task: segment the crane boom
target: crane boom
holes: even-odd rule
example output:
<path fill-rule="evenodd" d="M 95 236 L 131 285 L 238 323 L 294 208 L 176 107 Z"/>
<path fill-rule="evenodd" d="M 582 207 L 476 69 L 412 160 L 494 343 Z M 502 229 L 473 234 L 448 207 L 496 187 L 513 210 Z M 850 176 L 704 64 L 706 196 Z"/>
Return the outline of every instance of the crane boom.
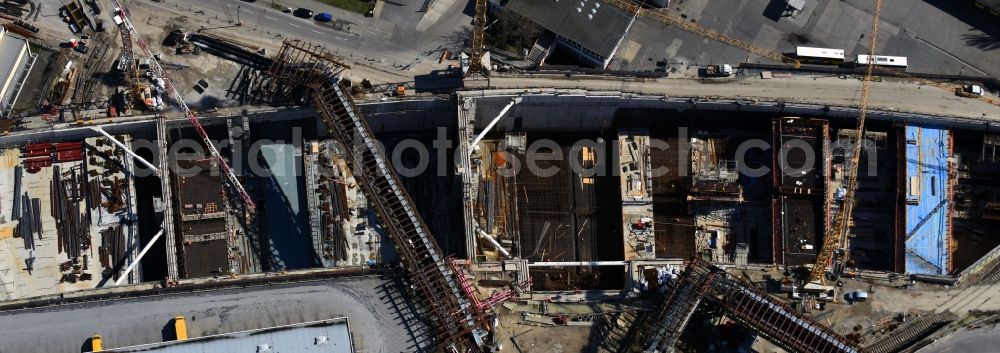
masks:
<path fill-rule="evenodd" d="M 824 273 L 832 258 L 834 249 L 847 240 L 854 204 L 854 198 L 857 187 L 857 178 L 867 113 L 868 101 L 875 65 L 875 60 L 868 60 L 862 85 L 858 119 L 853 135 L 852 154 L 849 159 L 849 163 L 845 169 L 845 195 L 833 223 L 828 229 L 821 250 L 817 255 L 815 263 L 810 272 L 810 282 L 816 283 L 821 282 Z M 879 18 L 882 2 L 881 0 L 875 0 L 872 23 L 872 27 L 868 49 L 869 55 L 874 55 L 877 43 Z"/>
<path fill-rule="evenodd" d="M 171 80 L 155 58 L 147 43 L 136 30 L 129 17 L 127 8 L 118 0 L 114 0 L 117 7 L 121 9 L 122 31 L 126 31 L 136 41 L 144 56 L 148 59 L 151 70 L 162 79 L 166 90 L 183 111 L 197 131 L 211 155 L 216 161 L 220 169 L 225 175 L 230 185 L 242 199 L 247 211 L 252 212 L 256 206 L 230 167 L 213 144 L 194 112 L 187 105 L 181 95 L 172 84 Z M 164 119 L 164 113 L 160 112 L 158 119 Z M 127 34 L 122 34 L 124 40 Z"/>

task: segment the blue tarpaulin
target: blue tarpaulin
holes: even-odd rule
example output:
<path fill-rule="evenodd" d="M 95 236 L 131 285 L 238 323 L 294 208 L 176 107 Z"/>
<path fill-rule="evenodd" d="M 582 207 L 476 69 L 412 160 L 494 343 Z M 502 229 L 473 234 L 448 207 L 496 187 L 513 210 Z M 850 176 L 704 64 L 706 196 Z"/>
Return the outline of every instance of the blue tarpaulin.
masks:
<path fill-rule="evenodd" d="M 906 138 L 906 184 L 905 264 L 907 273 L 941 275 L 947 274 L 949 259 L 950 226 L 949 212 L 951 205 L 949 190 L 950 181 L 949 177 L 950 133 L 947 129 L 921 126 L 907 126 L 905 134 Z"/>

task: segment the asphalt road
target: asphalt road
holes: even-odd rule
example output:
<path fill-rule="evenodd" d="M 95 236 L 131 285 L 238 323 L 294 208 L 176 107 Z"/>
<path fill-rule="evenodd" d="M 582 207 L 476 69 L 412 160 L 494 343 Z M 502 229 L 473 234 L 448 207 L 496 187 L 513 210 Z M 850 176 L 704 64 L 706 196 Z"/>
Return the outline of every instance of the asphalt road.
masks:
<path fill-rule="evenodd" d="M 714 96 L 725 98 L 759 99 L 800 103 L 824 104 L 851 107 L 857 106 L 860 97 L 861 80 L 832 77 L 797 76 L 775 79 L 763 79 L 751 78 L 722 84 L 721 81 L 684 79 L 628 80 L 588 77 L 503 76 L 495 75 L 489 79 L 490 88 L 579 88 L 595 91 L 616 91 L 658 95 L 705 97 Z M 978 119 L 1000 120 L 1000 107 L 977 100 L 955 96 L 953 92 L 896 80 L 886 80 L 881 82 L 873 82 L 869 100 L 869 108 L 943 116 L 957 116 Z"/>
<path fill-rule="evenodd" d="M 424 335 L 427 327 L 414 313 L 412 304 L 403 299 L 395 282 L 377 277 L 360 277 L 303 283 L 211 291 L 103 302 L 96 302 L 0 313 L 0 352 L 79 352 L 88 338 L 96 333 L 102 334 L 105 349 L 163 341 L 163 329 L 176 314 L 187 317 L 189 335 L 193 337 L 347 316 L 358 352 L 420 352 L 427 343 Z"/>

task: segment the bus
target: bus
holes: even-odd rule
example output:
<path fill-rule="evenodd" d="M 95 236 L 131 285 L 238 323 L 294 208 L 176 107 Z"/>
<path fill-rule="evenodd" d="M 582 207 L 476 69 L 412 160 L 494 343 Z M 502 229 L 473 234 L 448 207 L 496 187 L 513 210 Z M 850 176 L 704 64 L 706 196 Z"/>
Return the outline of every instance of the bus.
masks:
<path fill-rule="evenodd" d="M 838 65 L 845 62 L 845 57 L 844 50 L 840 49 L 821 48 L 809 47 L 796 47 L 796 55 L 800 62 L 820 64 L 827 64 Z"/>
<path fill-rule="evenodd" d="M 904 70 L 907 68 L 907 58 L 908 57 L 875 55 L 874 60 L 876 65 L 897 68 Z M 868 65 L 870 56 L 862 54 L 863 55 L 857 55 L 855 65 L 862 66 Z"/>

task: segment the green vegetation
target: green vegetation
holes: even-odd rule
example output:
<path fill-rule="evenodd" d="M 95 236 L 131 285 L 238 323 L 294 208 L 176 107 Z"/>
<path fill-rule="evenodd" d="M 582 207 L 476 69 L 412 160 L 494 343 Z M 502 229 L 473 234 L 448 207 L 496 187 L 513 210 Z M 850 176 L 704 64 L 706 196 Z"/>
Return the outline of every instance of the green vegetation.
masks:
<path fill-rule="evenodd" d="M 327 4 L 349 11 L 361 14 L 365 14 L 371 6 L 371 1 L 367 0 L 316 0 L 318 1 Z"/>

